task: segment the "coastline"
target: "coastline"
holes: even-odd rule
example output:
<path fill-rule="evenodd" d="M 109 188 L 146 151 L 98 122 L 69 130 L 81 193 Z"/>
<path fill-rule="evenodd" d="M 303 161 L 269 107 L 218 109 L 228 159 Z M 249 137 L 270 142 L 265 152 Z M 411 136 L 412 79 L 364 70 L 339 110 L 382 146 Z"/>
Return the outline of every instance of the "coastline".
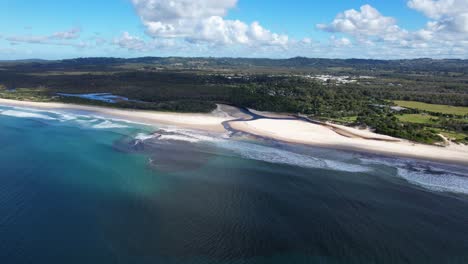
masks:
<path fill-rule="evenodd" d="M 237 122 L 230 123 L 234 129 L 250 134 L 269 138 L 290 143 L 301 144 L 341 150 L 352 151 L 394 157 L 402 157 L 419 159 L 468 166 L 468 146 L 464 145 L 451 144 L 447 146 L 441 146 L 427 145 L 416 143 L 401 139 L 388 140 L 389 137 L 373 133 L 369 131 L 346 127 L 346 131 L 353 132 L 353 134 L 363 133 L 367 136 L 372 136 L 376 139 L 366 139 L 362 137 L 348 137 L 341 134 L 326 126 L 319 125 L 297 120 L 282 120 L 260 119 L 260 120 Z"/>
<path fill-rule="evenodd" d="M 214 114 L 188 113 L 163 112 L 139 110 L 109 108 L 97 106 L 90 106 L 74 104 L 70 104 L 51 102 L 40 102 L 20 101 L 0 98 L 0 105 L 15 107 L 19 107 L 34 108 L 48 110 L 73 110 L 94 112 L 97 113 L 134 122 L 143 123 L 151 125 L 156 125 L 160 124 L 178 126 L 184 128 L 202 130 L 216 132 L 225 132 L 224 128 L 221 123 L 230 119 L 228 117 Z"/>
<path fill-rule="evenodd" d="M 15 107 L 25 107 L 49 110 L 69 110 L 88 111 L 130 121 L 154 125 L 170 125 L 188 129 L 193 129 L 219 133 L 226 132 L 226 124 L 234 130 L 253 135 L 285 142 L 299 144 L 351 151 L 395 157 L 406 157 L 468 166 L 468 146 L 451 143 L 446 147 L 420 144 L 401 139 L 391 137 L 374 133 L 368 130 L 364 130 L 328 123 L 316 124 L 278 114 L 271 116 L 265 114 L 260 118 L 246 119 L 246 114 L 234 107 L 222 105 L 212 113 L 208 114 L 163 112 L 121 109 L 50 102 L 35 102 L 0 99 L 0 105 Z M 261 115 L 264 113 L 256 111 L 254 115 Z"/>

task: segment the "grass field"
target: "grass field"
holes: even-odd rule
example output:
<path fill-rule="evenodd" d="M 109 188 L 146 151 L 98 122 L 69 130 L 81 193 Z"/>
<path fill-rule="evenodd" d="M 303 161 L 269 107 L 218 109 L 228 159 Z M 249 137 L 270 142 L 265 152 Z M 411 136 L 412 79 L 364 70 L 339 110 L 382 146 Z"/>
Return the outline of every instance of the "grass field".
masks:
<path fill-rule="evenodd" d="M 357 116 L 351 116 L 349 117 L 334 118 L 330 118 L 327 120 L 334 122 L 341 123 L 345 123 L 345 124 L 349 123 L 353 123 L 356 122 L 357 118 Z"/>
<path fill-rule="evenodd" d="M 430 104 L 420 102 L 410 101 L 394 101 L 394 103 L 402 107 L 409 108 L 411 108 L 431 112 L 447 114 L 459 115 L 463 116 L 464 115 L 468 115 L 468 107 L 458 107 L 446 105 Z"/>
<path fill-rule="evenodd" d="M 460 143 L 464 143 L 468 142 L 467 140 L 468 136 L 467 134 L 451 131 L 444 130 L 440 129 L 435 129 L 438 133 L 442 134 L 442 135 L 450 140 L 455 141 Z"/>
<path fill-rule="evenodd" d="M 403 114 L 405 115 L 400 115 L 396 117 L 402 122 L 412 123 L 421 124 L 435 124 L 438 118 L 425 114 Z"/>

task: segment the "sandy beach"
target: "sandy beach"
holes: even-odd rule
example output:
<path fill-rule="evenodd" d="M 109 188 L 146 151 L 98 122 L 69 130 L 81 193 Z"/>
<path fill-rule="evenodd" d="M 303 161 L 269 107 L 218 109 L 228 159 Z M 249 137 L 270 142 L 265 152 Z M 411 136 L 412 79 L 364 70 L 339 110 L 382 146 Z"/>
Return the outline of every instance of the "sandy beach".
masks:
<path fill-rule="evenodd" d="M 224 128 L 221 123 L 230 119 L 230 118 L 221 114 L 178 113 L 164 112 L 109 108 L 104 107 L 90 106 L 49 102 L 38 102 L 20 101 L 4 99 L 0 99 L 0 105 L 19 107 L 27 107 L 48 110 L 46 109 L 63 110 L 72 110 L 87 111 L 130 121 L 143 123 L 151 125 L 155 125 L 159 124 L 179 126 L 179 127 L 218 132 L 225 132 Z"/>
<path fill-rule="evenodd" d="M 346 150 L 350 150 L 394 156 L 406 157 L 423 159 L 468 165 L 468 146 L 455 144 L 452 143 L 447 146 L 438 146 L 419 144 L 405 140 L 398 139 L 376 134 L 369 131 L 346 127 L 342 129 L 354 135 L 362 135 L 362 137 L 358 136 L 347 136 L 341 135 L 328 127 L 297 120 L 282 120 L 261 119 L 257 120 L 231 123 L 232 127 L 240 131 L 288 142 Z M 375 139 L 366 139 L 366 137 L 373 138 Z M 339 128 L 340 126 L 332 125 Z"/>
<path fill-rule="evenodd" d="M 327 123 L 321 124 L 315 124 L 301 120 L 294 120 L 291 116 L 273 115 L 263 115 L 267 118 L 249 120 L 248 116 L 234 107 L 226 106 L 219 106 L 217 110 L 210 114 L 156 112 L 152 111 L 128 110 L 58 103 L 50 103 L 19 101 L 0 99 L 0 105 L 20 107 L 61 110 L 75 110 L 88 111 L 116 118 L 149 124 L 160 124 L 171 125 L 186 128 L 216 132 L 226 132 L 223 123 L 227 123 L 232 129 L 254 135 L 287 142 L 345 150 L 349 150 L 393 156 L 408 157 L 459 164 L 468 165 L 468 146 L 450 143 L 446 146 L 438 146 L 419 144 L 408 141 L 374 133 L 370 131 Z M 262 115 L 262 111 L 254 113 Z M 236 119 L 240 121 L 229 121 Z M 290 119 L 280 119 L 284 117 Z"/>

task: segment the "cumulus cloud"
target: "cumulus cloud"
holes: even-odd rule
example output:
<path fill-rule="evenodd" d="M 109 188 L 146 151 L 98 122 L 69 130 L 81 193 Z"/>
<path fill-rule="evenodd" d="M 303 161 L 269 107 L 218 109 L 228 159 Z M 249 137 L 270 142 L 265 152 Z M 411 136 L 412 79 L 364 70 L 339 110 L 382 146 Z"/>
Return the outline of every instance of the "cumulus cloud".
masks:
<path fill-rule="evenodd" d="M 317 28 L 325 31 L 337 33 L 344 33 L 349 34 L 361 39 L 371 36 L 383 39 L 384 40 L 394 40 L 408 33 L 399 27 L 396 22 L 396 19 L 384 16 L 376 9 L 369 5 L 363 5 L 359 11 L 351 9 L 338 14 L 332 22 L 328 24 L 317 24 Z"/>
<path fill-rule="evenodd" d="M 381 46 L 395 51 L 400 48 L 411 49 L 418 49 L 421 53 L 423 50 L 433 52 L 448 50 L 460 50 L 457 48 L 466 46 L 468 36 L 468 0 L 411 0 L 407 2 L 409 7 L 422 13 L 430 19 L 427 23 L 425 27 L 415 31 L 409 31 L 399 27 L 395 18 L 383 15 L 376 9 L 369 5 L 363 5 L 360 10 L 350 9 L 338 14 L 333 21 L 327 24 L 319 24 L 315 26 L 321 30 L 333 33 L 341 33 L 352 37 L 358 44 L 366 46 L 374 46 L 376 42 L 383 42 L 387 46 Z M 330 45 L 341 46 L 338 38 L 332 37 L 330 40 Z"/>
<path fill-rule="evenodd" d="M 440 19 L 447 15 L 452 16 L 457 14 L 461 14 L 468 13 L 468 1 L 464 0 L 439 0 L 433 1 L 435 0 L 408 0 L 408 6 L 423 13 L 428 17 L 435 19 Z"/>
<path fill-rule="evenodd" d="M 429 18 L 434 20 L 428 23 L 428 30 L 431 30 L 435 32 L 443 32 L 468 33 L 468 0 L 440 0 L 436 1 L 432 0 L 411 0 L 407 3 L 409 7 L 425 14 Z"/>
<path fill-rule="evenodd" d="M 237 0 L 199 0 L 195 1 L 189 0 L 132 0 L 136 10 L 146 28 L 147 34 L 154 38 L 181 38 L 192 43 L 202 42 L 218 44 L 261 45 L 287 46 L 289 39 L 287 35 L 274 33 L 267 29 L 261 26 L 259 22 L 255 22 L 248 24 L 239 20 L 228 20 L 224 18 L 230 9 L 234 8 L 237 4 Z"/>

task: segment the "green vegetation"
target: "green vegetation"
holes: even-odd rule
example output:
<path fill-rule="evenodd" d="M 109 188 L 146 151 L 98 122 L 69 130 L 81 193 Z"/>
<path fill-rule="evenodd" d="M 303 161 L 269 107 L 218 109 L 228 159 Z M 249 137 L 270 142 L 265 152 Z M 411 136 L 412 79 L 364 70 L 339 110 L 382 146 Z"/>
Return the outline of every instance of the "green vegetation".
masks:
<path fill-rule="evenodd" d="M 375 129 L 375 132 L 395 137 L 407 139 L 413 141 L 429 144 L 440 142 L 442 139 L 435 131 L 429 130 L 423 125 L 408 123 L 402 123 L 390 110 L 383 108 L 372 108 L 358 115 L 356 123 L 360 125 L 370 126 Z"/>
<path fill-rule="evenodd" d="M 463 137 L 468 131 L 468 60 L 434 60 L 428 59 L 387 61 L 373 60 L 345 60 L 297 58 L 282 60 L 261 59 L 199 58 L 166 58 L 147 57 L 132 59 L 104 58 L 87 58 L 57 61 L 22 61 L 0 62 L 0 97 L 19 100 L 46 101 L 87 104 L 126 108 L 186 112 L 208 112 L 213 110 L 218 102 L 253 108 L 261 111 L 300 113 L 315 118 L 346 124 L 371 126 L 380 133 L 426 143 L 433 143 L 441 140 L 437 133 L 449 133 L 459 142 L 465 142 Z M 113 104 L 79 98 L 58 96 L 57 93 L 109 93 L 133 99 Z M 341 83 L 335 80 L 322 81 L 314 79 L 315 75 L 347 76 L 346 80 L 353 79 L 353 83 Z M 396 113 L 389 107 L 395 103 L 410 109 Z"/>
<path fill-rule="evenodd" d="M 4 89 L 0 89 L 0 97 L 6 99 L 18 100 L 29 101 L 37 101 L 44 102 L 53 101 L 54 99 L 49 94 L 46 89 L 42 88 L 30 89 L 32 88 L 19 88 L 12 91 L 11 91 Z"/>
<path fill-rule="evenodd" d="M 398 120 L 405 123 L 424 124 L 435 124 L 439 118 L 431 116 L 427 114 L 404 114 L 402 115 L 397 115 Z"/>
<path fill-rule="evenodd" d="M 426 111 L 428 112 L 446 114 L 463 116 L 468 115 L 468 107 L 459 107 L 447 105 L 431 104 L 424 103 L 420 102 L 408 101 L 394 101 L 395 104 L 402 107 L 409 108 Z"/>
<path fill-rule="evenodd" d="M 396 115 L 400 122 L 407 124 L 416 124 L 421 126 L 428 131 L 437 134 L 441 134 L 447 138 L 455 142 L 460 143 L 468 143 L 468 118 L 447 118 L 443 116 L 439 116 L 431 115 L 428 112 L 423 114 L 408 114 Z"/>
<path fill-rule="evenodd" d="M 347 117 L 333 118 L 326 118 L 326 120 L 331 121 L 336 123 L 345 124 L 352 124 L 356 123 L 358 117 L 356 116 L 345 116 Z"/>
<path fill-rule="evenodd" d="M 468 134 L 464 133 L 459 133 L 451 131 L 442 130 L 440 129 L 436 129 L 437 132 L 441 134 L 448 139 L 455 142 L 467 144 L 468 142 Z"/>

